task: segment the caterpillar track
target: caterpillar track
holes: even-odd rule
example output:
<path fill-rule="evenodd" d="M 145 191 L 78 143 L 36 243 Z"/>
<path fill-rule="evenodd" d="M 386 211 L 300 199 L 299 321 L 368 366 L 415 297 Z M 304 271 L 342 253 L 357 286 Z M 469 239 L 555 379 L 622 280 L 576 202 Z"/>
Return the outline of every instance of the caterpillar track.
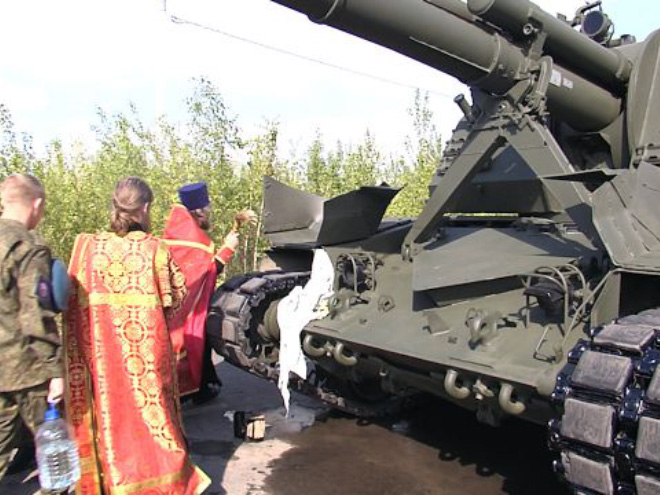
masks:
<path fill-rule="evenodd" d="M 560 455 L 554 467 L 573 488 L 575 493 L 587 495 L 597 494 L 612 495 L 651 495 L 660 493 L 660 365 L 660 309 L 654 309 L 620 319 L 610 324 L 594 329 L 589 340 L 580 340 L 569 354 L 568 363 L 558 378 L 552 398 L 564 410 L 561 419 L 550 421 L 550 447 Z"/>
<path fill-rule="evenodd" d="M 271 305 L 284 297 L 296 286 L 304 285 L 309 279 L 309 272 L 257 272 L 234 277 L 217 289 L 212 299 L 207 322 L 207 335 L 214 350 L 232 364 L 276 383 L 279 375 L 277 338 L 273 340 L 264 327 L 276 317 Z M 350 383 L 326 373 L 317 365 L 305 381 L 292 375 L 289 387 L 303 394 L 320 399 L 335 409 L 363 418 L 381 417 L 395 414 L 415 401 L 412 397 L 389 396 L 378 400 L 362 400 Z"/>

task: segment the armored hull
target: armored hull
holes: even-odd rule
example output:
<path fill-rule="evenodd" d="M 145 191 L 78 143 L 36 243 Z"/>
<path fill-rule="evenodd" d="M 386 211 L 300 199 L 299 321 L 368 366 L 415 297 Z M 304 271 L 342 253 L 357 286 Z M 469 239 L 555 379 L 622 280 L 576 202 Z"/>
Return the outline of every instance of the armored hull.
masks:
<path fill-rule="evenodd" d="M 472 88 L 472 104 L 457 98 L 464 114 L 446 148 L 442 164 L 429 187 L 430 196 L 418 219 L 382 219 L 397 189 L 369 186 L 335 198 L 320 198 L 266 178 L 264 221 L 271 243 L 271 270 L 238 277 L 219 287 L 212 302 L 208 328 L 214 347 L 231 363 L 275 381 L 279 375 L 281 329 L 277 322 L 281 302 L 295 287 L 309 283 L 315 250 L 326 251 L 335 274 L 327 311 L 304 326 L 299 342 L 311 367 L 307 378 L 291 378 L 291 385 L 357 415 L 389 414 L 421 392 L 434 394 L 475 412 L 480 420 L 496 426 L 509 417 L 549 425 L 550 447 L 557 452 L 556 469 L 578 493 L 656 493 L 660 492 L 660 370 L 660 278 L 660 222 L 657 215 L 660 186 L 659 124 L 660 94 L 652 83 L 660 73 L 660 31 L 637 43 L 632 37 L 612 38 L 611 20 L 595 4 L 579 10 L 572 22 L 552 17 L 528 1 L 471 0 L 466 4 L 450 0 L 277 0 L 309 17 L 397 51 L 457 77 Z"/>

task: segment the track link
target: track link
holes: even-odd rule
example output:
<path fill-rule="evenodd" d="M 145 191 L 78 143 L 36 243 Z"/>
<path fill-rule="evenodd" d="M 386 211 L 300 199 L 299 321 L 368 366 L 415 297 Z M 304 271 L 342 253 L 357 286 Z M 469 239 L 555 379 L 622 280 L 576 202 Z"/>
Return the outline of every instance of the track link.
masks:
<path fill-rule="evenodd" d="M 264 318 L 266 310 L 272 301 L 283 298 L 296 286 L 305 284 L 309 280 L 310 272 L 275 272 L 257 272 L 233 277 L 218 288 L 212 298 L 207 323 L 207 336 L 214 350 L 224 357 L 228 362 L 249 372 L 275 382 L 278 380 L 277 352 L 272 353 L 269 359 L 263 351 L 268 346 L 259 335 L 258 329 Z M 317 365 L 315 370 L 304 380 L 294 377 L 290 378 L 290 387 L 303 394 L 320 399 L 335 409 L 363 418 L 383 417 L 395 414 L 414 402 L 414 398 L 393 396 L 377 402 L 369 402 L 360 400 L 352 393 L 348 384 L 327 373 Z"/>
<path fill-rule="evenodd" d="M 559 459 L 555 461 L 555 468 L 571 486 L 575 493 L 587 495 L 660 495 L 660 365 L 660 308 L 622 318 L 610 324 L 594 329 L 589 340 L 580 340 L 569 354 L 567 364 L 558 377 L 552 399 L 563 411 L 561 418 L 550 422 L 550 448 L 559 454 Z"/>

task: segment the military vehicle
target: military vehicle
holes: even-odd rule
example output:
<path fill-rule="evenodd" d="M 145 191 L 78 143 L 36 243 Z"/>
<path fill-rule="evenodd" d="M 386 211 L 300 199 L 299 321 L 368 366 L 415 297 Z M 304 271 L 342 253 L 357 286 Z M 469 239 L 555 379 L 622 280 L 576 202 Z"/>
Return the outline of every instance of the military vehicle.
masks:
<path fill-rule="evenodd" d="M 292 385 L 349 412 L 366 415 L 386 412 L 415 392 L 429 392 L 475 412 L 479 419 L 495 425 L 509 416 L 548 425 L 550 448 L 556 452 L 555 468 L 577 493 L 660 494 L 660 185 L 660 29 L 639 42 L 631 35 L 614 37 L 613 24 L 598 1 L 579 10 L 574 19 L 553 16 L 526 0 L 303 0 L 273 0 L 312 19 L 393 50 L 457 78 L 471 88 L 471 98 L 455 98 L 463 113 L 444 151 L 442 164 L 432 181 L 424 209 L 416 220 L 381 219 L 397 189 L 368 186 L 330 200 L 295 190 L 270 178 L 265 180 L 265 228 L 273 246 L 269 254 L 278 269 L 231 279 L 215 293 L 207 326 L 214 346 L 229 362 L 269 379 L 277 379 L 280 332 L 277 321 L 278 304 L 294 287 L 307 282 L 315 248 L 328 252 L 336 272 L 330 314 L 305 325 L 300 344 L 314 368 L 306 380 L 292 380 Z"/>

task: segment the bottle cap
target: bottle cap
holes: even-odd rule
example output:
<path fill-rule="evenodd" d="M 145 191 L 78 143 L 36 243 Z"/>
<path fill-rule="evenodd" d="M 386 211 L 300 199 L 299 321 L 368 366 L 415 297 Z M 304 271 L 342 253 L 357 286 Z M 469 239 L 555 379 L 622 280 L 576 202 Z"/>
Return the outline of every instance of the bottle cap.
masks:
<path fill-rule="evenodd" d="M 45 414 L 45 421 L 50 421 L 55 420 L 60 418 L 60 414 L 58 409 L 56 403 L 50 402 L 48 404 L 48 408 Z"/>

